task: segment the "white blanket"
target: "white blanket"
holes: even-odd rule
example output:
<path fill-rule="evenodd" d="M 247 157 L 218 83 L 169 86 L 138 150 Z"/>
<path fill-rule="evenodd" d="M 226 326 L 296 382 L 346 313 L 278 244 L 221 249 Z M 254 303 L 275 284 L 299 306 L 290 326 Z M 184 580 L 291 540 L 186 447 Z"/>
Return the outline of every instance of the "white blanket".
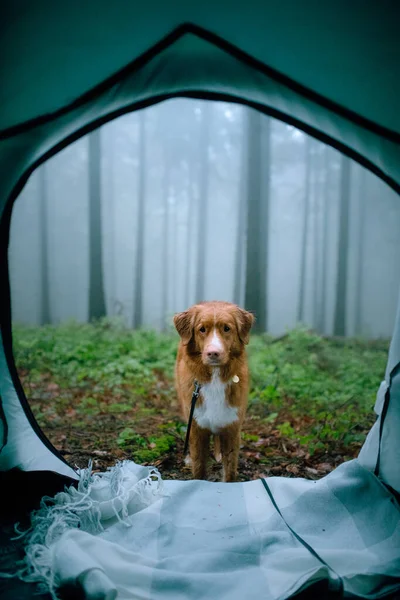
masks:
<path fill-rule="evenodd" d="M 126 461 L 105 474 L 92 476 L 90 471 L 82 471 L 79 490 L 57 495 L 55 505 L 42 509 L 34 520 L 36 527 L 27 544 L 27 559 L 31 579 L 44 582 L 55 598 L 56 586 L 78 581 L 88 599 L 193 600 L 241 600 L 245 598 L 282 599 L 318 581 L 325 582 L 327 588 L 366 598 L 377 598 L 400 589 L 400 510 L 394 499 L 378 479 L 355 460 L 344 464 L 320 481 L 283 478 L 269 478 L 266 489 L 261 481 L 229 484 L 194 481 L 161 481 L 156 471 Z"/>

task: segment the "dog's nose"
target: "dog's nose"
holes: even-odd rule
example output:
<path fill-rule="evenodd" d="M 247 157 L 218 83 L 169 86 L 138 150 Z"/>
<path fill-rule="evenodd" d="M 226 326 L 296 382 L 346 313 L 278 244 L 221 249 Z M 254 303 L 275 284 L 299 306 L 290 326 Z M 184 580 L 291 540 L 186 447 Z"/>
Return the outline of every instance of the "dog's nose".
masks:
<path fill-rule="evenodd" d="M 214 348 L 210 348 L 207 350 L 207 354 L 208 358 L 212 358 L 215 359 L 220 357 L 220 352 L 218 349 Z"/>

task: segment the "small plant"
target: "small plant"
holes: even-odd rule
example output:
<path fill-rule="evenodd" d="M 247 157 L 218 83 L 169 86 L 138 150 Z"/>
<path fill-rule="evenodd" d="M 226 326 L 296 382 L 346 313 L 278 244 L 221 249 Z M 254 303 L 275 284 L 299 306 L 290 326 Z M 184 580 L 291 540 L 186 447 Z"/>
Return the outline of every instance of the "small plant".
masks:
<path fill-rule="evenodd" d="M 242 432 L 242 439 L 245 441 L 253 442 L 257 442 L 259 438 L 259 436 L 257 435 L 246 433 L 247 432 Z"/>
<path fill-rule="evenodd" d="M 143 448 L 147 446 L 147 440 L 142 436 L 138 434 L 131 428 L 125 428 L 119 435 L 117 439 L 117 443 L 119 447 L 126 449 L 127 448 L 131 448 L 135 446 Z"/>

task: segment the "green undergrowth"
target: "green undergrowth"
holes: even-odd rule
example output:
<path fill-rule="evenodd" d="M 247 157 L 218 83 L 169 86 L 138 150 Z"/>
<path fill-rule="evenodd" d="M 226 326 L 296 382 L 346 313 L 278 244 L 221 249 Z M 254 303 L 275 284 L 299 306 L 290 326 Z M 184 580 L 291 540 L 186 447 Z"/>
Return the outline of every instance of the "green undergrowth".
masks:
<path fill-rule="evenodd" d="M 160 373 L 172 374 L 175 357 L 176 339 L 171 335 L 162 335 L 152 331 L 131 331 L 117 321 L 103 320 L 95 324 L 78 324 L 73 322 L 56 326 L 30 327 L 15 326 L 13 332 L 15 357 L 18 367 L 29 370 L 31 382 L 40 381 L 45 373 L 49 373 L 61 388 L 81 388 L 86 390 L 90 381 L 90 387 L 96 394 L 112 391 L 114 395 L 122 394 L 127 385 L 132 393 L 141 397 L 155 385 Z"/>
<path fill-rule="evenodd" d="M 297 329 L 292 331 L 280 341 L 274 341 L 266 336 L 253 336 L 250 352 L 252 386 L 250 397 L 250 410 L 269 422 L 276 423 L 276 428 L 282 435 L 299 441 L 308 447 L 311 453 L 317 449 L 322 449 L 330 442 L 339 442 L 345 445 L 362 442 L 374 419 L 373 408 L 377 389 L 384 374 L 388 348 L 388 341 L 370 341 L 351 339 L 327 339 L 303 329 Z"/>
<path fill-rule="evenodd" d="M 178 337 L 173 333 L 163 334 L 152 331 L 131 331 L 117 321 L 103 320 L 95 324 L 68 323 L 56 326 L 31 327 L 15 326 L 13 332 L 15 359 L 26 391 L 32 402 L 35 414 L 42 426 L 52 418 L 60 420 L 73 406 L 75 423 L 83 425 L 98 415 L 114 415 L 122 424 L 115 437 L 117 447 L 131 450 L 134 459 L 140 462 L 151 462 L 156 457 L 174 450 L 177 438 L 182 437 L 181 426 L 169 423 L 169 407 L 174 398 L 173 373 Z M 295 329 L 278 341 L 264 335 L 253 335 L 249 348 L 251 383 L 248 415 L 253 420 L 288 439 L 305 446 L 312 453 L 333 444 L 351 445 L 361 443 L 374 419 L 373 407 L 377 388 L 384 374 L 388 345 L 387 341 L 342 340 L 325 338 L 303 329 Z M 166 430 L 158 423 L 154 430 L 139 435 L 132 420 L 134 413 L 138 419 L 154 419 L 159 416 L 167 426 Z M 246 442 L 257 441 L 256 432 L 243 434 Z"/>

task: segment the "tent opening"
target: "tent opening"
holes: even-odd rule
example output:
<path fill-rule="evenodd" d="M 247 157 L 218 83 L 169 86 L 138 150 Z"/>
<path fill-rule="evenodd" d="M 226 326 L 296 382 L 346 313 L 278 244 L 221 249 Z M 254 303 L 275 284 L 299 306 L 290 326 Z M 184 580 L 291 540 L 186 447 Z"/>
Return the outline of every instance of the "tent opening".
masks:
<path fill-rule="evenodd" d="M 182 456 L 185 428 L 174 393 L 172 372 L 177 340 L 172 327 L 172 315 L 201 300 L 222 299 L 236 303 L 256 313 L 257 327 L 249 352 L 253 378 L 247 422 L 242 437 L 241 480 L 268 474 L 319 476 L 357 454 L 374 419 L 372 409 L 376 389 L 382 378 L 390 333 L 393 327 L 399 279 L 396 266 L 400 212 L 396 195 L 373 175 L 343 155 L 292 126 L 238 104 L 176 98 L 118 118 L 73 143 L 37 169 L 14 206 L 9 253 L 15 362 L 35 419 L 53 445 L 70 464 L 83 467 L 92 459 L 96 468 L 105 468 L 119 459 L 133 457 L 137 462 L 163 465 L 172 476 L 191 478 Z M 369 383 L 367 391 L 339 385 L 323 388 L 323 377 L 337 379 L 345 368 L 338 356 L 343 355 L 358 366 L 347 377 Z M 314 376 L 309 393 L 315 405 L 310 412 L 304 385 Z M 218 478 L 220 467 L 213 464 L 211 477 Z M 379 290 L 386 286 L 385 310 Z"/>

